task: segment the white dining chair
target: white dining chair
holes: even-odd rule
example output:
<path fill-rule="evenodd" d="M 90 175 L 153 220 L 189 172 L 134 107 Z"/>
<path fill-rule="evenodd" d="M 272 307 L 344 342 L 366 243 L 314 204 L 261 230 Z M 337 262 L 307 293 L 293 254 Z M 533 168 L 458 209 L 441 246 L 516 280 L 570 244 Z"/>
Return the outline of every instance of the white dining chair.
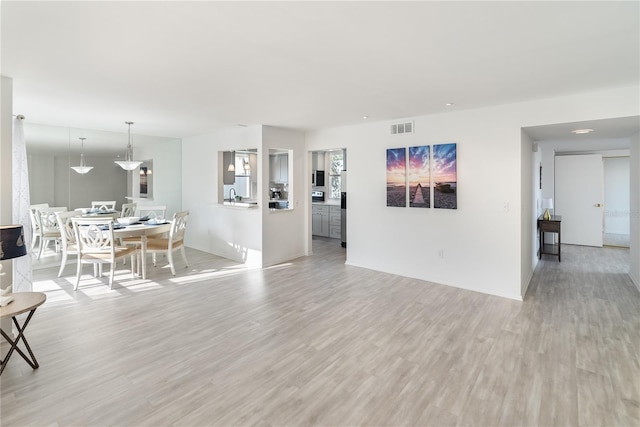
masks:
<path fill-rule="evenodd" d="M 45 249 L 52 240 L 54 243 L 56 253 L 58 250 L 58 244 L 61 239 L 61 234 L 56 215 L 56 212 L 67 212 L 67 207 L 49 207 L 47 208 L 41 208 L 37 210 L 37 217 L 40 230 L 40 245 L 37 258 L 40 259 Z"/>
<path fill-rule="evenodd" d="M 132 217 L 135 216 L 137 203 L 126 203 L 122 205 L 120 217 L 124 218 L 128 217 Z"/>
<path fill-rule="evenodd" d="M 138 206 L 137 215 L 142 219 L 164 219 L 165 217 L 167 208 L 166 205 L 148 206 Z"/>
<path fill-rule="evenodd" d="M 172 275 L 176 276 L 173 256 L 173 252 L 177 250 L 181 250 L 181 254 L 187 268 L 188 267 L 188 263 L 185 252 L 184 245 L 184 238 L 189 211 L 182 211 L 174 214 L 168 238 L 156 238 L 147 240 L 147 253 L 153 254 L 153 262 L 156 267 L 156 253 L 162 253 L 166 254 L 170 267 Z"/>
<path fill-rule="evenodd" d="M 62 257 L 58 277 L 61 277 L 65 267 L 69 255 L 79 255 L 78 248 L 72 222 L 72 218 L 82 216 L 82 212 L 76 211 L 69 211 L 67 212 L 57 212 L 55 213 L 60 231 L 61 237 Z"/>
<path fill-rule="evenodd" d="M 147 206 L 143 205 L 138 208 L 135 216 L 137 216 L 144 221 L 151 220 L 155 220 L 164 219 L 166 214 L 167 207 L 164 205 Z M 123 240 L 123 244 L 129 245 L 136 246 L 140 247 L 141 243 L 141 237 L 129 237 L 124 239 Z M 148 236 L 148 240 L 158 238 L 167 237 L 166 232 L 161 234 Z"/>
<path fill-rule="evenodd" d="M 135 216 L 137 203 L 126 203 L 122 205 L 121 211 L 120 218 L 126 218 Z M 125 245 L 124 239 L 119 239 L 120 246 L 121 245 Z M 126 263 L 126 258 L 124 258 L 123 261 L 123 265 L 127 264 Z"/>
<path fill-rule="evenodd" d="M 79 252 L 77 269 L 76 282 L 74 290 L 78 289 L 82 272 L 82 264 L 93 264 L 95 273 L 95 267 L 100 266 L 100 277 L 102 264 L 111 264 L 109 279 L 109 288 L 112 289 L 117 260 L 129 256 L 131 257 L 131 266 L 132 278 L 136 278 L 134 269 L 137 252 L 137 248 L 130 246 L 123 246 L 117 245 L 114 236 L 112 219 L 90 219 L 78 217 L 73 217 L 72 221 Z"/>
<path fill-rule="evenodd" d="M 92 209 L 107 210 L 115 210 L 116 202 L 117 201 L 92 201 L 91 204 Z"/>
<path fill-rule="evenodd" d="M 32 252 L 35 247 L 36 242 L 41 236 L 40 227 L 38 217 L 38 209 L 50 207 L 48 203 L 43 203 L 41 204 L 36 204 L 30 205 L 29 211 L 32 228 L 31 245 L 30 249 Z"/>

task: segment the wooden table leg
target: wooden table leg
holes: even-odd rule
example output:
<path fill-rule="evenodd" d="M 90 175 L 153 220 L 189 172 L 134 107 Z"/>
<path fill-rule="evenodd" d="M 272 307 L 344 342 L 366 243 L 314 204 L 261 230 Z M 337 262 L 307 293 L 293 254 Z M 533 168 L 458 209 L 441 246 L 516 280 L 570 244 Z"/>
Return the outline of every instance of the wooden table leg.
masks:
<path fill-rule="evenodd" d="M 561 230 L 559 227 L 558 232 L 558 261 L 561 262 Z"/>
<path fill-rule="evenodd" d="M 146 278 L 146 269 L 147 247 L 147 236 L 142 234 L 141 239 L 141 261 L 142 275 L 142 279 L 145 280 Z"/>

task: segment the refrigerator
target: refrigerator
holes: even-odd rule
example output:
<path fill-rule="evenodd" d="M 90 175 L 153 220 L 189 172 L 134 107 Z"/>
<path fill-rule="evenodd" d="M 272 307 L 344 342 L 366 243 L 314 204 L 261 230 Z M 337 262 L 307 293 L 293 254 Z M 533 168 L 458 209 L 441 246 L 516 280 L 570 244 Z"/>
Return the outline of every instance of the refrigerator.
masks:
<path fill-rule="evenodd" d="M 341 246 L 346 249 L 347 241 L 347 181 L 346 170 L 341 172 L 341 237 Z"/>

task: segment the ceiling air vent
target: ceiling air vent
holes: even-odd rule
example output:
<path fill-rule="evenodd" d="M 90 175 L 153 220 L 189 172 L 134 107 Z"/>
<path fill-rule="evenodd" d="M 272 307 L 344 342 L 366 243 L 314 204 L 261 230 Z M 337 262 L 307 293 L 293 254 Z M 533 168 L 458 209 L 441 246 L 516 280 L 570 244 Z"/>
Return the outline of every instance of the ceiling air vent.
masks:
<path fill-rule="evenodd" d="M 411 134 L 413 133 L 414 125 L 413 120 L 409 122 L 400 123 L 396 124 L 392 124 L 390 128 L 391 132 L 392 135 L 401 134 Z"/>

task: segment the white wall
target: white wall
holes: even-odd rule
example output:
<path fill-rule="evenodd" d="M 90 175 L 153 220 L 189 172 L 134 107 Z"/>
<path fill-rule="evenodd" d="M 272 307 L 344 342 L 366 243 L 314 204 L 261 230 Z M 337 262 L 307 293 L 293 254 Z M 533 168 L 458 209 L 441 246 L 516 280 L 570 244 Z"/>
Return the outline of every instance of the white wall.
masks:
<path fill-rule="evenodd" d="M 628 235 L 630 231 L 629 199 L 630 191 L 630 171 L 629 167 L 630 163 L 629 157 L 619 157 L 607 158 L 603 158 L 604 166 L 604 185 L 605 199 L 604 203 L 605 209 L 604 213 L 605 233 L 618 234 Z"/>
<path fill-rule="evenodd" d="M 542 199 L 551 199 L 555 201 L 555 150 L 540 143 L 539 147 L 542 167 L 542 181 L 541 198 L 538 205 L 538 213 L 545 213 L 541 206 L 542 206 Z M 557 242 L 557 233 L 545 233 L 544 238 L 546 242 Z M 550 209 L 550 213 L 554 214 L 553 209 Z"/>
<path fill-rule="evenodd" d="M 134 152 L 136 160 L 153 160 L 153 192 L 152 197 L 141 201 L 136 200 L 137 205 L 167 205 L 166 217 L 171 218 L 174 213 L 183 210 L 182 201 L 182 174 L 183 170 L 182 153 L 182 142 L 178 139 L 159 138 L 148 136 L 136 136 Z M 133 185 L 137 186 L 139 195 L 139 174 L 132 181 Z M 191 215 L 188 220 L 188 227 L 191 219 Z M 134 194 L 132 189 L 128 194 Z"/>
<path fill-rule="evenodd" d="M 630 277 L 636 286 L 640 291 L 640 132 L 630 139 L 630 273 Z"/>
<path fill-rule="evenodd" d="M 307 140 L 309 151 L 334 146 L 346 147 L 349 153 L 349 194 L 347 263 L 355 265 L 520 300 L 525 287 L 522 282 L 529 268 L 522 253 L 534 244 L 534 239 L 523 239 L 522 211 L 533 206 L 523 206 L 523 178 L 521 171 L 523 162 L 521 128 L 530 126 L 639 115 L 638 86 L 609 90 L 474 110 L 458 111 L 438 115 L 415 117 L 415 133 L 411 135 L 389 135 L 389 121 L 309 132 Z M 389 148 L 455 142 L 458 146 L 458 210 L 387 208 L 385 201 L 385 150 Z M 440 250 L 444 250 L 444 258 L 437 256 Z"/>
<path fill-rule="evenodd" d="M 185 245 L 253 266 L 262 266 L 262 209 L 250 209 L 225 206 L 219 204 L 218 184 L 222 178 L 222 165 L 218 153 L 224 151 L 258 148 L 258 157 L 262 156 L 262 126 L 256 126 L 224 128 L 210 134 L 182 138 L 182 208 L 190 211 L 189 223 L 185 238 Z M 263 195 L 259 193 L 258 202 L 262 206 Z M 257 185 L 262 188 L 262 176 Z"/>
<path fill-rule="evenodd" d="M 465 288 L 516 299 L 520 299 L 520 208 L 521 130 L 518 126 L 508 127 L 501 125 L 509 111 L 478 110 L 414 118 L 416 134 L 390 136 L 389 121 L 313 132 L 308 135 L 309 150 L 343 145 L 349 153 L 349 207 L 347 211 L 348 236 L 347 257 L 348 264 Z M 458 166 L 458 210 L 395 208 L 386 208 L 386 148 L 457 142 Z M 441 249 L 445 257 L 438 257 Z"/>
<path fill-rule="evenodd" d="M 542 169 L 542 186 L 541 195 L 542 199 L 550 198 L 555 200 L 555 195 L 554 191 L 555 185 L 555 150 L 544 146 L 540 145 Z"/>
<path fill-rule="evenodd" d="M 275 148 L 292 150 L 292 156 L 289 160 L 289 204 L 294 209 L 269 211 L 268 206 L 263 206 L 262 212 L 263 228 L 263 267 L 307 255 L 308 240 L 307 225 L 308 202 L 310 195 L 310 186 L 307 188 L 306 174 L 306 165 L 307 153 L 304 133 L 270 126 L 263 126 L 263 133 L 262 182 L 267 184 L 262 186 L 262 200 L 269 200 L 269 169 L 269 149 Z"/>

